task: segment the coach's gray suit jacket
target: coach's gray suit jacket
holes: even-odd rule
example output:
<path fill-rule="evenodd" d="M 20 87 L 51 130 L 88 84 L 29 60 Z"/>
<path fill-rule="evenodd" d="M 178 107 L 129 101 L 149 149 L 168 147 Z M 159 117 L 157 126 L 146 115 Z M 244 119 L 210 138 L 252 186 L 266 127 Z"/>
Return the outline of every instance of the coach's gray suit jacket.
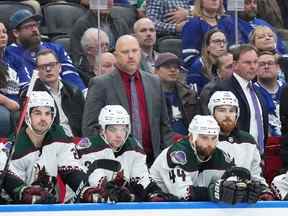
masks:
<path fill-rule="evenodd" d="M 98 124 L 98 116 L 101 109 L 106 105 L 121 105 L 131 114 L 129 109 L 128 98 L 119 72 L 116 68 L 112 73 L 96 77 L 90 81 L 88 91 L 84 112 L 82 124 L 82 131 L 84 136 L 91 136 L 99 133 L 100 126 Z M 171 143 L 171 138 L 172 134 L 168 119 L 167 108 L 162 89 L 160 84 L 160 80 L 157 76 L 150 73 L 140 72 L 143 83 L 149 120 L 153 150 L 155 157 L 167 146 Z"/>

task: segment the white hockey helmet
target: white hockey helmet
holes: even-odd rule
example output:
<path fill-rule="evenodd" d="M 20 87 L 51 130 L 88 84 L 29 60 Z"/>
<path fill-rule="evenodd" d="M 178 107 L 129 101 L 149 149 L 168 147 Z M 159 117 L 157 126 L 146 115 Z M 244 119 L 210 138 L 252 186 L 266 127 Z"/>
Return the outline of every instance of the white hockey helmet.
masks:
<path fill-rule="evenodd" d="M 26 116 L 25 121 L 28 126 L 33 130 L 33 129 L 31 126 L 31 114 L 32 108 L 37 107 L 49 107 L 51 108 L 52 116 L 52 120 L 51 124 L 49 128 L 50 128 L 54 121 L 56 114 L 57 109 L 56 109 L 54 100 L 50 94 L 48 92 L 44 91 L 32 91 L 29 99 L 27 108 L 26 112 Z"/>
<path fill-rule="evenodd" d="M 191 146 L 195 153 L 195 155 L 200 162 L 204 162 L 209 160 L 211 156 L 205 159 L 206 160 L 201 159 L 197 150 L 196 141 L 198 138 L 198 136 L 199 134 L 204 135 L 214 135 L 218 137 L 220 132 L 220 128 L 217 122 L 212 115 L 196 115 L 192 120 L 190 124 L 188 130 L 190 135 L 192 135 L 192 141 Z"/>
<path fill-rule="evenodd" d="M 126 141 L 131 131 L 130 117 L 127 111 L 120 105 L 107 105 L 101 109 L 98 119 L 99 125 L 100 125 L 102 130 L 105 131 L 107 125 L 128 125 L 127 137 L 125 138 L 124 142 Z M 107 144 L 107 142 L 105 136 L 103 137 Z"/>
<path fill-rule="evenodd" d="M 207 115 L 196 115 L 192 120 L 190 124 L 188 129 L 189 133 L 195 136 L 200 135 L 198 134 L 213 135 L 217 135 L 218 137 L 220 130 L 220 128 L 217 122 L 214 118 L 213 116 Z"/>
<path fill-rule="evenodd" d="M 228 105 L 235 106 L 237 109 L 237 119 L 238 119 L 240 112 L 240 110 L 238 100 L 234 94 L 230 91 L 215 91 L 210 98 L 208 105 L 208 108 L 211 115 L 213 115 L 215 110 L 215 107 L 219 106 Z"/>

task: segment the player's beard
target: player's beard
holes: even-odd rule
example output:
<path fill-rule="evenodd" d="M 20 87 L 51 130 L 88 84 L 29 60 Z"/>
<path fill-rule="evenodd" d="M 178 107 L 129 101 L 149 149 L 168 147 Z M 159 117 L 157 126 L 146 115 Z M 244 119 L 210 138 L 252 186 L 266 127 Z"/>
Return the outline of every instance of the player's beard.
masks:
<path fill-rule="evenodd" d="M 236 121 L 231 120 L 233 119 L 227 118 L 222 121 L 218 122 L 218 123 L 220 127 L 222 132 L 226 134 L 230 134 L 234 129 L 236 126 Z"/>
<path fill-rule="evenodd" d="M 203 148 L 198 146 L 200 145 L 197 145 L 197 140 L 195 146 L 198 156 L 199 156 L 201 160 L 207 160 L 213 153 L 214 152 L 215 148 Z"/>

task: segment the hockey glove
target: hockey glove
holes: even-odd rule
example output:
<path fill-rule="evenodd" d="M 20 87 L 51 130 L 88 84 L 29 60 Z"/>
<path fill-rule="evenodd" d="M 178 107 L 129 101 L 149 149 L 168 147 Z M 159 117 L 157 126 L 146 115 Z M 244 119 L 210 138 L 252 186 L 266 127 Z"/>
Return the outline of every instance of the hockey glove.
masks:
<path fill-rule="evenodd" d="M 222 201 L 227 203 L 234 204 L 241 202 L 245 202 L 246 201 L 248 196 L 247 187 L 247 182 L 250 180 L 251 176 L 249 170 L 246 169 L 241 167 L 232 167 L 232 168 L 226 171 L 223 175 L 221 179 L 214 182 L 209 185 L 209 192 L 211 200 L 218 202 L 218 201 Z"/>
<path fill-rule="evenodd" d="M 25 186 L 21 188 L 19 194 L 19 200 L 17 200 L 21 203 L 28 204 L 49 204 L 56 203 L 56 198 L 50 193 L 45 190 L 39 186 Z"/>
<path fill-rule="evenodd" d="M 127 202 L 134 201 L 135 199 L 135 195 L 131 193 L 130 192 L 128 188 L 124 186 L 118 186 L 118 184 L 113 181 L 109 181 L 106 186 L 106 189 L 109 199 L 110 200 L 114 202 Z"/>
<path fill-rule="evenodd" d="M 273 194 L 268 187 L 261 183 L 261 182 L 253 180 L 252 180 L 247 183 L 248 189 L 248 198 L 247 202 L 250 203 L 255 203 L 259 200 L 273 200 L 274 198 Z"/>
<path fill-rule="evenodd" d="M 146 188 L 145 191 L 145 201 L 156 202 L 174 201 L 178 201 L 179 199 L 175 196 L 171 194 L 167 193 L 164 193 L 155 182 L 152 181 Z"/>
<path fill-rule="evenodd" d="M 247 184 L 243 182 L 232 180 L 226 180 L 220 179 L 210 185 L 209 188 L 210 196 L 212 200 L 217 202 L 222 201 L 226 203 L 233 204 L 235 204 L 241 202 L 246 199 L 247 195 Z"/>
<path fill-rule="evenodd" d="M 55 190 L 56 184 L 56 177 L 50 176 L 47 173 L 45 169 L 45 167 L 42 168 L 42 169 L 38 171 L 37 176 L 36 182 L 35 180 L 32 184 L 33 185 L 37 185 L 44 189 L 50 193 L 54 194 L 55 196 L 56 192 Z"/>
<path fill-rule="evenodd" d="M 89 203 L 100 203 L 107 202 L 108 198 L 108 196 L 106 190 L 107 178 L 105 177 L 106 178 L 102 178 L 99 185 L 97 186 L 88 186 L 84 187 L 80 193 L 80 202 Z"/>
<path fill-rule="evenodd" d="M 91 187 L 87 186 L 89 187 L 84 187 L 80 195 L 80 202 L 87 203 L 103 203 L 107 201 L 107 197 L 102 191 L 99 187 Z"/>

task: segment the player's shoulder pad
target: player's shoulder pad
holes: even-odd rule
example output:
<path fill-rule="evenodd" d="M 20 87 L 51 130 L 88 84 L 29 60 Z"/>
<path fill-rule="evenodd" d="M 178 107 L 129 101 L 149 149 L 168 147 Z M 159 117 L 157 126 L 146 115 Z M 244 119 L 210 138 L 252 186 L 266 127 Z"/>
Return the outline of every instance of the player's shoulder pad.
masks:
<path fill-rule="evenodd" d="M 143 154 L 145 154 L 143 147 L 141 145 L 138 140 L 136 140 L 133 136 L 129 136 L 125 143 L 124 144 L 121 150 L 119 151 L 123 153 L 126 151 L 133 151 Z"/>
<path fill-rule="evenodd" d="M 85 154 L 91 153 L 93 152 L 97 152 L 106 149 L 111 149 L 111 147 L 102 139 L 100 135 L 98 135 L 94 136 L 81 138 L 77 144 L 76 143 L 76 148 L 79 152 L 80 155 Z"/>
<path fill-rule="evenodd" d="M 54 124 L 47 133 L 43 142 L 43 145 L 46 145 L 55 142 L 72 143 L 73 143 L 73 138 L 66 135 L 66 134 L 62 126 Z"/>
<path fill-rule="evenodd" d="M 257 143 L 253 136 L 247 132 L 242 130 L 239 130 L 239 142 L 242 143 L 249 143 L 254 144 L 256 145 Z"/>
<path fill-rule="evenodd" d="M 216 147 L 215 151 L 212 158 L 213 160 L 218 161 L 219 164 L 230 164 L 234 165 L 235 163 L 234 157 L 232 156 L 227 152 L 223 151 L 223 150 Z"/>

